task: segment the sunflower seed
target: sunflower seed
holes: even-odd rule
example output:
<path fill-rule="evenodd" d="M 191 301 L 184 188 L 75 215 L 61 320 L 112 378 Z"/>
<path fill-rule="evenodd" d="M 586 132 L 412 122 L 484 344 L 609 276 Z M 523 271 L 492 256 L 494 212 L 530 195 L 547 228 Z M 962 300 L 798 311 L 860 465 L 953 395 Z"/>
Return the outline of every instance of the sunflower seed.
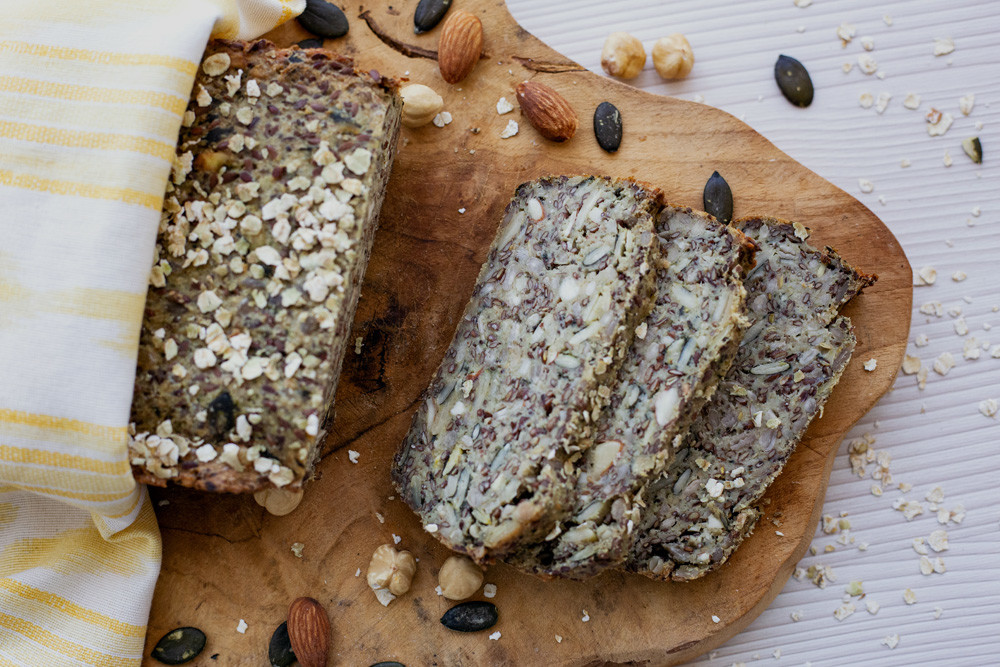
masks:
<path fill-rule="evenodd" d="M 604 101 L 596 109 L 594 115 L 594 132 L 599 145 L 605 152 L 614 153 L 619 149 L 621 143 L 623 130 L 620 110 L 609 102 Z"/>
<path fill-rule="evenodd" d="M 339 38 L 347 34 L 349 27 L 347 17 L 339 7 L 323 0 L 306 0 L 306 8 L 297 20 L 302 27 L 311 33 L 327 39 Z"/>
<path fill-rule="evenodd" d="M 703 202 L 704 210 L 724 224 L 731 222 L 733 214 L 733 196 L 729 185 L 719 173 L 715 171 L 705 185 L 703 196 Z"/>
<path fill-rule="evenodd" d="M 268 657 L 272 667 L 287 667 L 296 661 L 296 657 L 292 649 L 290 639 L 287 628 L 287 622 L 283 622 L 275 630 L 270 639 L 268 650 Z"/>
<path fill-rule="evenodd" d="M 971 137 L 963 140 L 962 145 L 963 149 L 973 162 L 977 164 L 982 164 L 982 148 L 980 140 L 978 137 Z"/>
<path fill-rule="evenodd" d="M 181 627 L 171 631 L 162 637 L 153 649 L 151 654 L 153 658 L 164 664 L 171 665 L 178 665 L 188 662 L 200 654 L 206 644 L 206 636 L 200 629 L 192 627 Z"/>
<path fill-rule="evenodd" d="M 432 30 L 444 17 L 451 5 L 451 0 L 420 0 L 416 8 L 414 15 L 414 33 L 419 34 Z"/>
<path fill-rule="evenodd" d="M 788 56 L 780 55 L 775 64 L 774 71 L 775 79 L 779 88 L 788 101 L 799 107 L 808 107 L 813 100 L 814 92 L 813 85 L 808 72 L 801 62 Z"/>
<path fill-rule="evenodd" d="M 471 601 L 456 605 L 447 611 L 441 618 L 441 623 L 450 629 L 463 632 L 474 632 L 484 630 L 493 626 L 498 621 L 498 614 L 496 606 L 492 603 L 480 601 Z"/>
<path fill-rule="evenodd" d="M 299 41 L 297 44 L 300 48 L 305 49 L 318 48 L 322 48 L 325 40 L 318 38 L 309 38 Z"/>

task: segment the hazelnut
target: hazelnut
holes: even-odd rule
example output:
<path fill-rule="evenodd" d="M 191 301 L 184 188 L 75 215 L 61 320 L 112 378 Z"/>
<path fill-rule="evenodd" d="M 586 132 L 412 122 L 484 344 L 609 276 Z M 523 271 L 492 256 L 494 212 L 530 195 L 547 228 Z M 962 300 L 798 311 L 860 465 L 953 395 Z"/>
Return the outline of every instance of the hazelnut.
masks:
<path fill-rule="evenodd" d="M 370 562 L 367 574 L 367 581 L 372 590 L 386 589 L 395 596 L 402 595 L 409 590 L 412 578 L 416 569 L 416 561 L 410 552 L 406 551 L 397 552 L 395 548 L 388 544 L 383 544 L 376 549 Z"/>
<path fill-rule="evenodd" d="M 637 38 L 624 32 L 615 32 L 610 34 L 606 40 L 601 53 L 601 66 L 610 75 L 627 79 L 635 78 L 642 70 L 646 61 L 646 54 L 641 41 Z"/>
<path fill-rule="evenodd" d="M 407 127 L 416 128 L 427 124 L 443 109 L 443 98 L 428 86 L 420 84 L 412 84 L 404 87 L 399 91 L 403 100 L 402 123 Z"/>
<path fill-rule="evenodd" d="M 267 488 L 254 493 L 254 498 L 257 503 L 262 506 L 271 514 L 275 516 L 284 516 L 290 513 L 297 508 L 303 497 L 303 491 L 301 488 L 292 490 L 275 488 Z"/>
<path fill-rule="evenodd" d="M 653 64 L 660 76 L 665 80 L 684 79 L 690 72 L 694 63 L 693 51 L 687 39 L 681 33 L 675 33 L 658 40 L 654 45 L 652 51 Z"/>
<path fill-rule="evenodd" d="M 442 566 L 438 576 L 441 595 L 450 600 L 463 600 L 473 595 L 483 583 L 484 577 L 482 570 L 470 559 L 464 556 L 453 556 L 448 558 Z"/>

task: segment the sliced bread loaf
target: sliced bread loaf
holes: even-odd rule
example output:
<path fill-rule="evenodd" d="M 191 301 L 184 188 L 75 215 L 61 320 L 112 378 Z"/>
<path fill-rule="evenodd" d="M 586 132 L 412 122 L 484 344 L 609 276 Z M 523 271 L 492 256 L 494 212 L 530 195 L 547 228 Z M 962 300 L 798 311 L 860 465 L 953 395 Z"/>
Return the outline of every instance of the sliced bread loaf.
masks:
<path fill-rule="evenodd" d="M 625 568 L 654 578 L 684 580 L 697 578 L 723 564 L 752 529 L 758 517 L 757 503 L 778 474 L 814 417 L 818 415 L 849 360 L 855 344 L 848 319 L 835 316 L 842 306 L 876 279 L 853 270 L 830 248 L 820 252 L 804 242 L 809 233 L 803 226 L 774 219 L 754 218 L 734 223 L 760 247 L 756 266 L 745 281 L 751 324 L 740 345 L 737 358 L 715 395 L 693 424 L 681 452 L 668 469 L 666 475 L 650 487 Z"/>
<path fill-rule="evenodd" d="M 403 498 L 420 516 L 426 529 L 451 548 L 484 563 L 525 542 L 541 538 L 568 512 L 582 454 L 597 416 L 612 394 L 607 387 L 633 338 L 633 332 L 652 307 L 656 251 L 652 220 L 661 206 L 659 192 L 629 181 L 595 177 L 552 177 L 520 185 L 508 207 L 451 344 L 419 406 L 395 460 L 392 477 Z"/>
<path fill-rule="evenodd" d="M 692 414 L 696 414 L 729 368 L 747 321 L 743 315 L 745 295 L 741 277 L 752 264 L 753 244 L 741 233 L 700 212 L 669 206 L 657 218 L 657 235 L 662 254 L 657 269 L 657 299 L 652 311 L 638 328 L 631 348 L 618 373 L 610 401 L 597 423 L 593 442 L 583 459 L 572 511 L 543 541 L 519 550 L 506 560 L 520 569 L 544 576 L 588 577 L 626 558 L 644 487 L 663 472 Z"/>

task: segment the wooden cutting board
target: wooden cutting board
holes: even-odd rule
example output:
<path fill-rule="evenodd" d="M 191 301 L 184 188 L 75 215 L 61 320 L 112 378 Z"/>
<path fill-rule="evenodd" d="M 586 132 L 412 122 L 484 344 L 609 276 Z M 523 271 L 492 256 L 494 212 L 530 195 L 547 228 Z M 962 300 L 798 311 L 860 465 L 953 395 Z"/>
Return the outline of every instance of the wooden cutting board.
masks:
<path fill-rule="evenodd" d="M 483 19 L 486 54 L 470 77 L 456 87 L 442 81 L 433 58 L 405 55 L 406 44 L 434 51 L 441 28 L 416 37 L 411 27 L 416 0 L 398 0 L 390 6 L 377 2 L 364 19 L 358 2 L 346 2 L 351 32 L 326 47 L 353 55 L 360 67 L 426 84 L 438 90 L 454 120 L 449 126 L 404 130 L 352 334 L 362 341 L 359 355 L 349 351 L 336 399 L 336 421 L 316 480 L 295 512 L 283 518 L 269 516 L 250 497 L 214 496 L 176 489 L 152 491 L 163 535 L 163 564 L 152 607 L 146 651 L 169 629 L 190 624 L 204 629 L 209 642 L 197 665 L 264 665 L 270 633 L 285 619 L 289 601 L 303 595 L 315 597 L 329 609 L 333 631 L 332 664 L 362 666 L 386 659 L 409 665 L 598 665 L 607 663 L 678 664 L 725 642 L 763 611 L 780 590 L 813 537 L 833 460 L 842 436 L 890 387 L 906 347 L 912 297 L 910 267 L 899 244 L 879 219 L 861 203 L 785 155 L 744 123 L 716 108 L 646 93 L 587 71 L 546 47 L 512 21 L 502 0 L 465 0 L 456 4 Z M 855 356 L 827 407 L 767 495 L 767 510 L 756 532 L 722 570 L 692 583 L 662 583 L 611 571 L 589 582 L 543 582 L 499 564 L 488 571 L 485 580 L 496 584 L 500 639 L 450 632 L 437 621 L 451 604 L 435 594 L 437 571 L 449 553 L 421 528 L 416 516 L 395 497 L 389 481 L 390 459 L 404 436 L 417 400 L 447 348 L 506 203 L 519 183 L 545 174 L 588 173 L 635 177 L 663 188 L 671 202 L 700 208 L 703 185 L 714 169 L 720 171 L 734 191 L 736 215 L 768 214 L 797 220 L 814 229 L 813 243 L 835 246 L 849 262 L 881 279 L 848 307 L 859 340 Z M 565 95 L 581 118 L 576 138 L 561 145 L 543 140 L 517 112 L 499 116 L 494 107 L 501 96 L 514 101 L 513 86 L 527 78 L 546 83 Z M 411 591 L 384 609 L 367 587 L 364 576 L 372 550 L 395 537 L 420 560 Z M 594 107 L 607 99 L 622 110 L 625 130 L 621 151 L 611 156 L 598 148 L 591 129 Z M 309 36 L 293 22 L 268 36 L 284 46 Z M 506 141 L 498 137 L 510 118 L 520 122 L 520 133 Z M 879 360 L 874 373 L 861 369 L 868 358 Z M 305 544 L 299 559 L 290 550 L 294 542 Z M 249 625 L 244 635 L 236 631 L 241 618 Z M 349 461 L 349 449 L 359 453 L 358 463 Z M 788 114 L 810 113 L 788 105 Z"/>

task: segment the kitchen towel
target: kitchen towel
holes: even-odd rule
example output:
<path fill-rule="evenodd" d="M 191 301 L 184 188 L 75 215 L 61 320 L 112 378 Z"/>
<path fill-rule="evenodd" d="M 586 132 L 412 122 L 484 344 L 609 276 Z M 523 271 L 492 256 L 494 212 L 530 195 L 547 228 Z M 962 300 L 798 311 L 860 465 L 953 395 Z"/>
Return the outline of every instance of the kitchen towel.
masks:
<path fill-rule="evenodd" d="M 306 0 L 44 0 L 32 2 L 0 0 L 0 665 L 135 665 L 141 661 L 150 604 L 160 564 L 160 537 L 148 495 L 132 478 L 127 450 L 127 433 L 141 320 L 165 186 L 174 160 L 176 140 L 201 56 L 209 37 L 252 39 L 302 12 Z"/>

